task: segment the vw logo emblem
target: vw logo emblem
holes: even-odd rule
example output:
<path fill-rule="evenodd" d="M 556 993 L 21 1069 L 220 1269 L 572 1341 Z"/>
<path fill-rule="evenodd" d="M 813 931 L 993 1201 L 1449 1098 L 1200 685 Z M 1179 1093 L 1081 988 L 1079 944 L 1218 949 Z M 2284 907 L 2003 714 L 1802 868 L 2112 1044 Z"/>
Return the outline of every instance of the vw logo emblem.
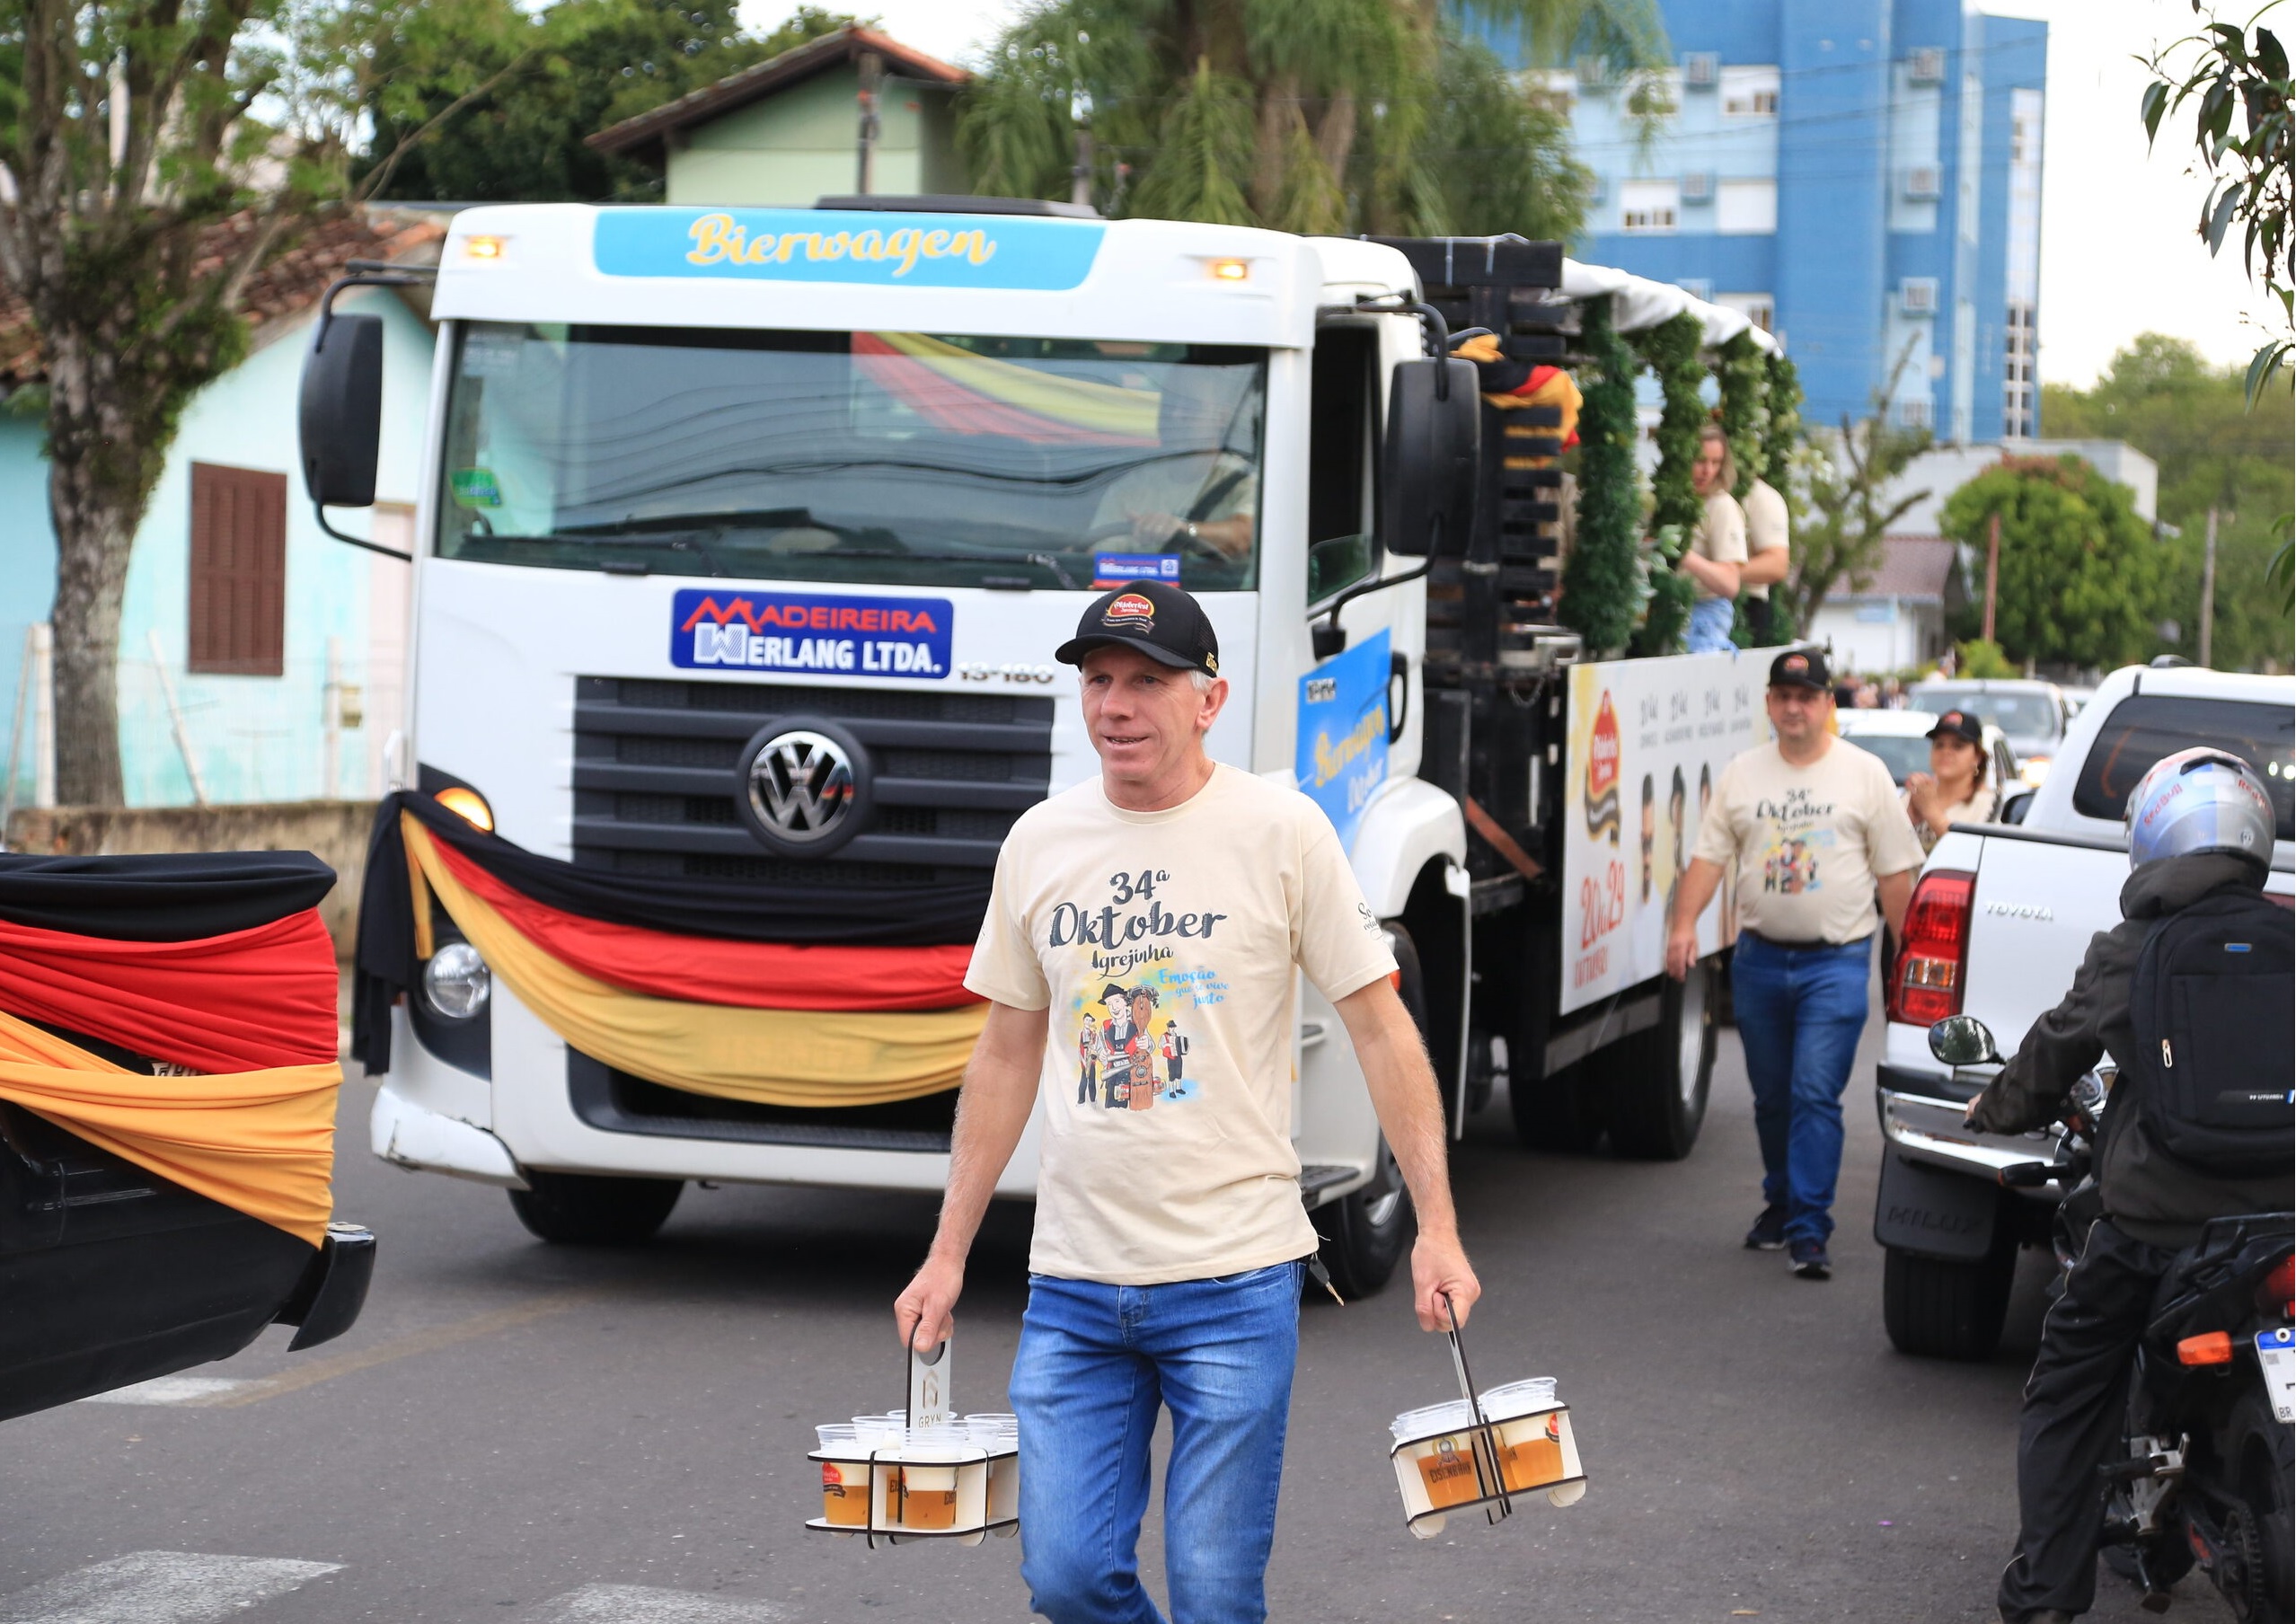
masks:
<path fill-rule="evenodd" d="M 821 732 L 799 728 L 776 734 L 755 750 L 746 771 L 748 800 L 760 826 L 780 840 L 795 845 L 812 845 L 839 834 L 853 812 L 857 789 L 854 763 L 843 744 Z"/>

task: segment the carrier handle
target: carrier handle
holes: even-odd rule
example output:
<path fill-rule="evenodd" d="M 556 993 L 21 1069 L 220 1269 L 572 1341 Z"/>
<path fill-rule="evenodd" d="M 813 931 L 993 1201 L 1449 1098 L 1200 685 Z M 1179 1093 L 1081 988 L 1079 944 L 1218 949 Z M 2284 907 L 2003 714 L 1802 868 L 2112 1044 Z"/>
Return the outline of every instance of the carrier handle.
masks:
<path fill-rule="evenodd" d="M 1443 1297 L 1450 1324 L 1446 1334 L 1450 1353 L 1461 1394 L 1470 1408 L 1474 1427 L 1484 1446 L 1481 1452 L 1496 1480 L 1492 1487 L 1498 1518 L 1512 1515 L 1512 1504 L 1500 1467 L 1499 1443 L 1494 1428 L 1484 1414 L 1474 1390 L 1454 1303 L 1447 1292 Z M 1484 1460 L 1477 1461 L 1479 1481 L 1484 1468 Z"/>

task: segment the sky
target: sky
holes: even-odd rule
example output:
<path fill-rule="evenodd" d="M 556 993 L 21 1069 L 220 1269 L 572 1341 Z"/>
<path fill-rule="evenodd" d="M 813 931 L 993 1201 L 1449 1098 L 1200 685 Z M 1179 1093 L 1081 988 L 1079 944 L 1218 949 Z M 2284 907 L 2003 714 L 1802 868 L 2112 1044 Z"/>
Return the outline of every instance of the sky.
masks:
<path fill-rule="evenodd" d="M 2188 31 L 2195 23 L 2187 0 L 1995 0 L 1984 9 L 2051 23 L 2044 123 L 2040 374 L 2044 382 L 2087 386 L 2134 335 L 2150 330 L 2188 339 L 2212 362 L 2243 362 L 2266 335 L 2248 317 L 2265 318 L 2267 303 L 2240 270 L 2235 242 L 2212 260 L 2194 229 L 2208 181 L 2192 172 L 2189 110 L 2174 128 L 2165 123 L 2158 149 L 2149 157 L 2137 109 L 2147 75 L 2133 57 Z M 878 14 L 887 32 L 931 53 L 965 66 L 1020 8 L 1020 0 L 836 0 L 864 14 Z M 751 27 L 770 28 L 792 9 L 782 0 L 745 0 L 741 15 Z M 2222 0 L 2218 8 L 2228 20 L 2244 20 L 2264 0 Z"/>

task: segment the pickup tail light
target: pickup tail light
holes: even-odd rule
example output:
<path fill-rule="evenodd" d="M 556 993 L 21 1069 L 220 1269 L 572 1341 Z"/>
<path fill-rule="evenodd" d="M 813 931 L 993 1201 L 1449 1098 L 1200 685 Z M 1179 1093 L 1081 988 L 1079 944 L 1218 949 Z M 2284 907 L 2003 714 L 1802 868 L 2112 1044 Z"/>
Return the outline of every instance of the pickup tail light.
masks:
<path fill-rule="evenodd" d="M 2285 1258 L 2268 1274 L 2258 1289 L 2256 1298 L 2259 1307 L 2296 1316 L 2296 1253 Z"/>
<path fill-rule="evenodd" d="M 1962 871 L 1933 870 L 1919 878 L 1905 915 L 1904 938 L 1890 983 L 1887 1016 L 1890 1020 L 1926 1028 L 1941 1019 L 1962 1012 L 1975 876 Z"/>
<path fill-rule="evenodd" d="M 2213 1331 L 2181 1339 L 2177 1346 L 2178 1364 L 2189 1367 L 2221 1366 L 2231 1364 L 2233 1346 L 2230 1335 L 2223 1331 Z"/>

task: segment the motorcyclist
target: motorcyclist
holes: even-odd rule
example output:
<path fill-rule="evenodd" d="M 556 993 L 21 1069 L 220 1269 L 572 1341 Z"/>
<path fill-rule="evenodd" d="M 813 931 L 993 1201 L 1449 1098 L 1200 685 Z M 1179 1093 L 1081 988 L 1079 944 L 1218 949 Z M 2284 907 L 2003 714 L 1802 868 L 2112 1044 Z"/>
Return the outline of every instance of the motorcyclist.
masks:
<path fill-rule="evenodd" d="M 2071 1087 L 2108 1051 L 2124 1061 L 2114 1100 L 2105 1114 L 2094 1166 L 2104 1215 L 2091 1225 L 2061 1299 L 2049 1311 L 2021 1411 L 2018 1450 L 2019 1541 L 1998 1586 L 1999 1614 L 2007 1624 L 2063 1624 L 2092 1605 L 2105 1493 L 2098 1473 L 2121 1430 L 2129 1375 L 2159 1278 L 2212 1217 L 2286 1209 L 2292 1169 L 2240 1178 L 2172 1158 L 2151 1140 L 2132 1099 L 2132 984 L 2145 940 L 2163 921 L 2215 893 L 2263 887 L 2273 848 L 2275 819 L 2264 778 L 2237 755 L 2203 746 L 2165 756 L 2139 783 L 2128 800 L 2132 874 L 2120 894 L 2124 922 L 2094 937 L 2069 993 L 2031 1028 L 2014 1059 L 1967 1108 L 1970 1126 L 2008 1134 L 2042 1127 L 2063 1114 Z M 2283 1029 L 2278 1077 L 2296 1070 L 2296 1040 Z"/>

